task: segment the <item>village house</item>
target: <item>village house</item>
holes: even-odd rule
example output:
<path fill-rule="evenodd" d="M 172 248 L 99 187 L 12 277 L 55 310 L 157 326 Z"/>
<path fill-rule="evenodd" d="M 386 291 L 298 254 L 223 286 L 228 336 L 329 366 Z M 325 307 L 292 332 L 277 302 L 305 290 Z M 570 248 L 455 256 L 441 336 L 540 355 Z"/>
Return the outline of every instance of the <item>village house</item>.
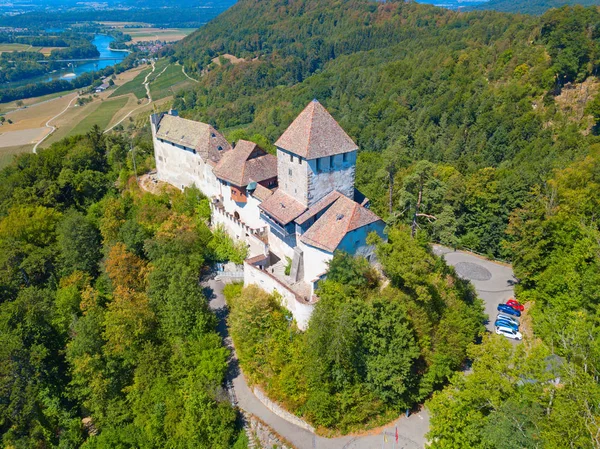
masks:
<path fill-rule="evenodd" d="M 384 222 L 368 208 L 369 202 L 355 187 L 355 172 L 358 147 L 329 113 L 317 100 L 312 100 L 276 142 L 277 156 L 269 154 L 254 143 L 242 140 L 232 145 L 210 125 L 181 118 L 175 111 L 152 115 L 151 120 L 158 178 L 179 188 L 195 185 L 211 200 L 212 222 L 223 226 L 232 237 L 247 243 L 251 256 L 244 262 L 244 283 L 258 285 L 269 292 L 278 291 L 284 304 L 293 314 L 300 328 L 305 329 L 317 299 L 315 292 L 318 281 L 326 276 L 328 265 L 335 251 L 340 250 L 373 260 L 375 248 L 367 243 L 367 236 L 373 232 L 384 238 Z"/>

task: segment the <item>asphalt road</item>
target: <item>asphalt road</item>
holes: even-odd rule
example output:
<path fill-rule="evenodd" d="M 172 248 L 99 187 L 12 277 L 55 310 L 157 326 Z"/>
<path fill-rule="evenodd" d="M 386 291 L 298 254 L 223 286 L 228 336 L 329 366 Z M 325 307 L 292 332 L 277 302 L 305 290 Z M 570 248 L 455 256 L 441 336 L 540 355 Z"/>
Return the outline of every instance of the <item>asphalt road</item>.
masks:
<path fill-rule="evenodd" d="M 497 307 L 499 303 L 504 303 L 509 299 L 514 296 L 514 286 L 516 282 L 512 269 L 509 265 L 502 264 L 490 261 L 482 257 L 467 252 L 457 251 L 438 245 L 434 245 L 433 249 L 435 254 L 443 256 L 448 264 L 455 267 L 458 275 L 463 278 L 471 281 L 475 288 L 479 297 L 483 299 L 485 306 L 485 312 L 488 316 L 490 320 L 486 326 L 490 332 L 494 332 L 493 323 L 494 319 L 497 313 Z"/>
<path fill-rule="evenodd" d="M 212 279 L 203 282 L 211 310 L 215 311 L 219 319 L 218 331 L 233 351 L 227 380 L 233 387 L 238 406 L 243 410 L 258 417 L 293 444 L 298 449 L 417 449 L 425 447 L 426 440 L 425 436 L 429 427 L 429 416 L 426 408 L 408 417 L 403 415 L 396 421 L 382 428 L 372 431 L 365 435 L 326 438 L 318 436 L 279 417 L 264 406 L 251 391 L 238 365 L 226 324 L 227 310 L 223 294 L 223 282 Z M 486 313 L 493 319 L 497 305 L 513 296 L 513 286 L 515 281 L 512 270 L 509 266 L 498 264 L 471 254 L 435 245 L 434 252 L 444 257 L 449 265 L 454 266 L 460 276 L 471 281 L 474 285 L 479 296 L 484 300 Z M 398 443 L 394 443 L 396 427 L 399 435 Z M 488 329 L 493 329 L 488 322 Z"/>

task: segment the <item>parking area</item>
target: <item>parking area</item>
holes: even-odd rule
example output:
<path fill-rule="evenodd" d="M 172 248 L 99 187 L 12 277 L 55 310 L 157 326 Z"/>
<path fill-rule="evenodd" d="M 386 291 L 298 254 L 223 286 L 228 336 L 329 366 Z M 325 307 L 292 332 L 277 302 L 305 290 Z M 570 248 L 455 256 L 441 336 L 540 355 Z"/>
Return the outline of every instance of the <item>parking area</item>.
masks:
<path fill-rule="evenodd" d="M 434 245 L 433 248 L 435 254 L 443 256 L 448 264 L 454 267 L 457 273 L 461 278 L 470 280 L 474 285 L 479 295 L 483 300 L 485 304 L 485 312 L 488 316 L 490 320 L 487 324 L 487 328 L 490 332 L 494 332 L 494 319 L 497 313 L 497 305 L 503 303 L 514 296 L 514 286 L 516 282 L 512 269 L 509 265 L 494 262 L 468 252 L 458 251 L 439 245 Z"/>

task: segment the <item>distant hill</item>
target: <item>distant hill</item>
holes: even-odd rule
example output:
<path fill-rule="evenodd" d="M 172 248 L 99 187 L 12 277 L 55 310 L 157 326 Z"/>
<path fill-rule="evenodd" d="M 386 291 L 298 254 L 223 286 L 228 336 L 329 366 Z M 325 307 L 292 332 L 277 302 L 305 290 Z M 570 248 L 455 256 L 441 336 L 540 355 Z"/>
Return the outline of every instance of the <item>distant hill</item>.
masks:
<path fill-rule="evenodd" d="M 491 0 L 487 2 L 471 6 L 467 6 L 462 10 L 492 10 L 511 13 L 518 13 L 540 15 L 552 8 L 559 8 L 566 5 L 599 6 L 600 0 Z"/>

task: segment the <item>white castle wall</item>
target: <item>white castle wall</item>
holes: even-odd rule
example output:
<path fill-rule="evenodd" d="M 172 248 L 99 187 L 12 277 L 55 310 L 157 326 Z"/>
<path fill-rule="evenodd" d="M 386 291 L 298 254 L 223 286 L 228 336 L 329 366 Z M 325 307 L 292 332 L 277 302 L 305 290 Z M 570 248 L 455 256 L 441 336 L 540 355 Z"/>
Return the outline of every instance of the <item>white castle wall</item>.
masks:
<path fill-rule="evenodd" d="M 216 177 L 214 176 L 212 166 L 204 162 L 200 156 L 182 147 L 166 141 L 162 141 L 153 136 L 154 149 L 157 173 L 158 178 L 181 189 L 194 185 L 200 189 L 205 195 L 209 197 L 220 194 L 220 186 Z"/>
<path fill-rule="evenodd" d="M 288 287 L 281 283 L 274 277 L 266 271 L 260 269 L 244 262 L 244 286 L 254 285 L 258 286 L 270 294 L 276 292 L 282 297 L 282 305 L 290 311 L 297 323 L 299 329 L 306 330 L 311 315 L 314 309 L 314 304 L 308 304 L 298 301 L 295 294 Z"/>
<path fill-rule="evenodd" d="M 221 181 L 221 194 L 223 198 L 223 205 L 226 210 L 233 215 L 236 211 L 244 223 L 253 228 L 262 228 L 267 226 L 267 223 L 260 218 L 260 211 L 258 207 L 260 201 L 248 194 L 246 203 L 237 203 L 231 199 L 231 187 L 227 184 Z"/>

